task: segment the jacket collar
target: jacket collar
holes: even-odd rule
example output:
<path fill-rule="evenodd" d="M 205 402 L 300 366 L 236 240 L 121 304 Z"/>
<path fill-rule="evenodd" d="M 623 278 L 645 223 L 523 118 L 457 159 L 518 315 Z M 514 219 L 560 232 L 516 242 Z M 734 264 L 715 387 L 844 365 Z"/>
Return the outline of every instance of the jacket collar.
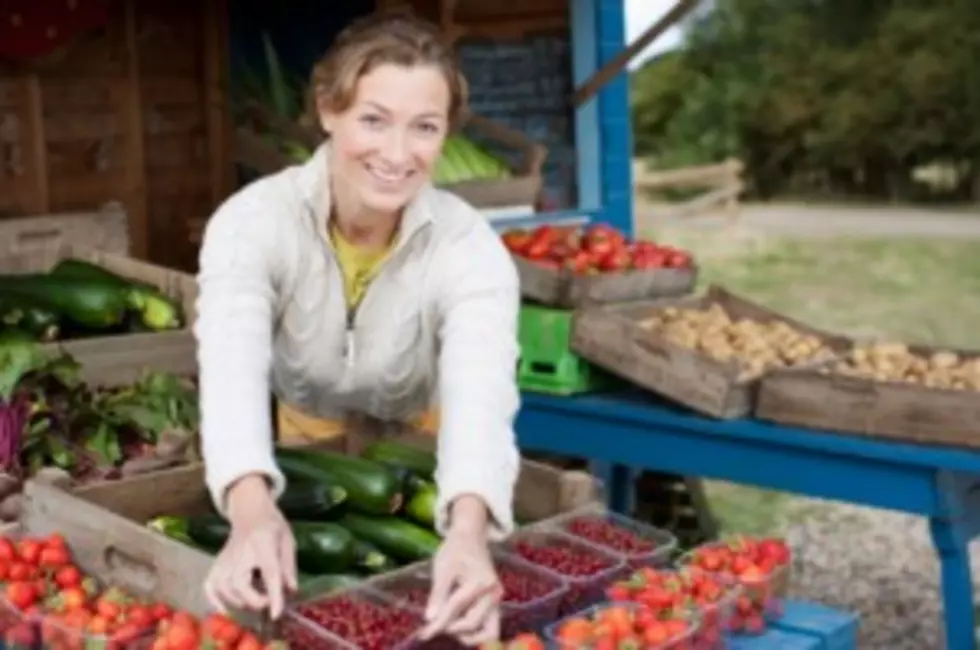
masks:
<path fill-rule="evenodd" d="M 303 201 L 313 222 L 315 231 L 319 233 L 326 233 L 331 207 L 329 176 L 330 157 L 330 143 L 326 141 L 318 147 L 311 158 L 301 166 L 298 182 Z M 433 221 L 430 195 L 433 190 L 427 182 L 406 207 L 404 211 L 396 245 L 408 240 L 415 232 Z"/>

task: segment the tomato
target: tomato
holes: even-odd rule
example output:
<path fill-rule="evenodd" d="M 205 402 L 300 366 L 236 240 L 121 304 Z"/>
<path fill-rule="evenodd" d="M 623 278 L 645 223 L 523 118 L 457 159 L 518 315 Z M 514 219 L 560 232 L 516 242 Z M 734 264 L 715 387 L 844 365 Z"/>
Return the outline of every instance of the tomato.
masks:
<path fill-rule="evenodd" d="M 50 548 L 60 548 L 67 549 L 68 547 L 65 539 L 61 534 L 54 533 L 41 540 L 44 546 Z"/>
<path fill-rule="evenodd" d="M 163 637 L 166 642 L 165 647 L 171 650 L 197 650 L 200 644 L 201 639 L 195 626 L 191 626 L 184 624 L 176 624 L 168 627 Z"/>
<path fill-rule="evenodd" d="M 242 630 L 234 620 L 225 615 L 216 613 L 208 616 L 202 621 L 201 628 L 202 635 L 220 643 L 233 643 L 239 639 L 242 634 Z"/>
<path fill-rule="evenodd" d="M 116 620 L 124 610 L 121 604 L 105 597 L 100 597 L 96 603 L 95 609 L 97 614 L 111 621 Z"/>
<path fill-rule="evenodd" d="M 501 237 L 506 248 L 511 252 L 515 254 L 521 255 L 525 253 L 528 247 L 531 242 L 531 238 L 530 234 L 523 230 L 512 230 L 504 233 Z"/>
<path fill-rule="evenodd" d="M 149 607 L 142 605 L 135 605 L 126 610 L 125 617 L 126 622 L 144 629 L 150 627 L 153 623 L 155 619 Z"/>
<path fill-rule="evenodd" d="M 89 633 L 97 635 L 105 635 L 110 629 L 112 621 L 110 618 L 96 614 L 89 622 L 86 628 Z"/>
<path fill-rule="evenodd" d="M 565 268 L 569 269 L 572 273 L 579 274 L 583 274 L 589 271 L 593 266 L 587 251 L 580 251 L 565 261 Z"/>
<path fill-rule="evenodd" d="M 15 561 L 10 566 L 8 572 L 8 579 L 12 581 L 22 581 L 32 579 L 35 568 L 25 562 Z"/>
<path fill-rule="evenodd" d="M 163 603 L 156 603 L 151 606 L 151 614 L 156 621 L 160 621 L 169 618 L 172 614 L 170 607 Z"/>
<path fill-rule="evenodd" d="M 577 643 L 584 644 L 593 638 L 593 626 L 592 622 L 584 618 L 571 618 L 562 623 L 558 631 L 558 639 L 560 643 L 566 644 L 573 644 Z"/>

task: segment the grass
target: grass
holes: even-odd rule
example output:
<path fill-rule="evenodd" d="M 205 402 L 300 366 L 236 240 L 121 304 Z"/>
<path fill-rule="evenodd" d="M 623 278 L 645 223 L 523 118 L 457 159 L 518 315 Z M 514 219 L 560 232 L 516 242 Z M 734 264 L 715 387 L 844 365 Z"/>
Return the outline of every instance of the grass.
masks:
<path fill-rule="evenodd" d="M 715 231 L 665 230 L 646 234 L 693 250 L 702 264 L 701 284 L 717 283 L 734 292 L 814 326 L 858 337 L 895 338 L 905 341 L 980 350 L 980 241 L 892 239 L 878 238 L 815 239 L 779 239 L 744 233 L 735 227 Z M 772 532 L 805 515 L 810 509 L 782 493 L 713 481 L 705 485 L 711 505 L 724 531 L 756 534 Z"/>

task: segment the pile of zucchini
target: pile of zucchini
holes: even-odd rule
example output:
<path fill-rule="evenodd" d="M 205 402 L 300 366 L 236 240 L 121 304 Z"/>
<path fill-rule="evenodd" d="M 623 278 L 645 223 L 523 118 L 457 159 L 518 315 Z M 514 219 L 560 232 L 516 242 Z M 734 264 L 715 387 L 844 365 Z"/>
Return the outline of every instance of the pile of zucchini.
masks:
<path fill-rule="evenodd" d="M 393 441 L 382 441 L 370 445 L 360 457 L 333 452 L 279 447 L 276 453 L 279 466 L 288 479 L 288 486 L 278 504 L 291 525 L 297 545 L 297 562 L 305 581 L 316 579 L 318 589 L 342 588 L 355 584 L 362 579 L 431 557 L 439 547 L 440 539 L 434 530 L 436 494 L 433 478 L 436 462 L 433 453 Z M 174 539 L 212 554 L 220 550 L 230 531 L 228 521 L 213 513 L 194 517 L 162 516 L 148 522 L 151 528 Z"/>
<path fill-rule="evenodd" d="M 18 337 L 45 342 L 49 341 L 134 332 L 151 332 L 183 328 L 184 317 L 181 306 L 153 285 L 128 279 L 90 262 L 69 258 L 61 261 L 47 273 L 0 275 L 0 331 L 5 338 Z"/>

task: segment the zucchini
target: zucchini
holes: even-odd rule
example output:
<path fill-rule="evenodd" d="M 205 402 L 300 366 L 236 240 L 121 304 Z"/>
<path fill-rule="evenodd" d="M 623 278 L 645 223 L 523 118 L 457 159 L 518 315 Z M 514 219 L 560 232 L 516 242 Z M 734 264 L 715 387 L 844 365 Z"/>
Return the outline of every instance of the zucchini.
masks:
<path fill-rule="evenodd" d="M 363 582 L 363 578 L 354 574 L 340 573 L 342 574 L 333 574 L 315 575 L 301 574 L 299 577 L 299 590 L 301 594 L 308 596 L 312 596 L 329 593 L 334 591 L 345 590 L 358 586 Z"/>
<path fill-rule="evenodd" d="M 6 326 L 20 329 L 31 334 L 39 341 L 48 342 L 56 339 L 60 331 L 59 324 L 60 318 L 59 314 L 52 310 L 38 305 L 33 301 L 15 296 L 6 296 L 0 295 L 0 323 Z"/>
<path fill-rule="evenodd" d="M 188 532 L 188 518 L 172 516 L 160 516 L 148 522 L 147 526 L 151 529 L 172 539 L 192 546 L 194 543 Z"/>
<path fill-rule="evenodd" d="M 316 483 L 309 481 L 290 481 L 285 490 L 278 500 L 278 506 L 286 518 L 292 520 L 318 521 L 327 517 L 347 500 L 347 492 L 342 486 L 329 482 Z"/>
<path fill-rule="evenodd" d="M 337 522 L 359 538 L 371 543 L 387 555 L 402 561 L 411 562 L 430 558 L 437 550 L 441 542 L 440 538 L 433 532 L 422 528 L 412 523 L 396 517 L 375 517 L 353 513 L 348 513 Z"/>
<path fill-rule="evenodd" d="M 336 524 L 327 522 L 293 522 L 290 524 L 296 543 L 297 564 L 300 570 L 315 574 L 344 572 L 354 566 L 356 557 L 353 533 Z M 230 524 L 218 514 L 187 518 L 187 533 L 193 542 L 205 548 L 217 550 L 222 547 L 230 533 Z"/>
<path fill-rule="evenodd" d="M 47 275 L 9 275 L 0 277 L 0 294 L 32 301 L 84 327 L 104 329 L 120 325 L 130 305 L 126 291 L 103 282 L 84 279 L 64 278 Z"/>
<path fill-rule="evenodd" d="M 355 536 L 354 539 L 354 568 L 358 569 L 369 574 L 378 574 L 388 572 L 398 568 L 399 564 L 394 560 L 374 545 Z"/>
<path fill-rule="evenodd" d="M 425 479 L 432 479 L 436 469 L 436 458 L 434 454 L 425 450 L 403 443 L 388 440 L 375 442 L 366 447 L 362 455 L 363 457 L 385 465 L 404 468 Z"/>
<path fill-rule="evenodd" d="M 105 283 L 126 292 L 131 307 L 139 312 L 142 324 L 150 331 L 159 331 L 176 329 L 182 326 L 183 316 L 180 305 L 161 292 L 157 287 L 149 283 L 128 279 L 98 265 L 82 260 L 70 258 L 61 261 L 51 270 L 50 275 L 56 277 Z"/>
<path fill-rule="evenodd" d="M 66 258 L 58 262 L 48 274 L 59 277 L 99 281 L 123 288 L 140 288 L 158 290 L 152 284 L 128 279 L 113 272 L 97 264 L 74 258 Z"/>
<path fill-rule="evenodd" d="M 398 476 L 388 468 L 369 460 L 333 452 L 305 450 L 277 446 L 276 457 L 279 467 L 290 480 L 294 479 L 327 482 L 341 485 L 347 490 L 349 507 L 370 514 L 390 514 L 396 512 L 403 504 L 403 489 Z"/>
<path fill-rule="evenodd" d="M 405 513 L 409 519 L 430 529 L 434 528 L 436 515 L 437 489 L 431 485 L 414 493 L 406 504 L 405 509 Z"/>

